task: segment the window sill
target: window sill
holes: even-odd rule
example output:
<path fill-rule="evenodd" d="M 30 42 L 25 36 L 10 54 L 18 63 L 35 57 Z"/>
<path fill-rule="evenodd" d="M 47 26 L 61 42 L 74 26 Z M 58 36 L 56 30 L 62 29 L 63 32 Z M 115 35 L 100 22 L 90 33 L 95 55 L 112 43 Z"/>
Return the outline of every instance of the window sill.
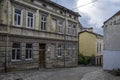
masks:
<path fill-rule="evenodd" d="M 62 56 L 57 56 L 58 58 L 62 58 Z"/>
<path fill-rule="evenodd" d="M 14 25 L 12 26 L 18 27 L 22 27 L 22 25 Z"/>
<path fill-rule="evenodd" d="M 29 29 L 34 29 L 34 27 L 25 27 Z"/>
<path fill-rule="evenodd" d="M 32 59 L 24 59 L 27 61 L 34 60 Z"/>
<path fill-rule="evenodd" d="M 13 62 L 18 62 L 22 60 L 20 60 L 10 60 Z"/>

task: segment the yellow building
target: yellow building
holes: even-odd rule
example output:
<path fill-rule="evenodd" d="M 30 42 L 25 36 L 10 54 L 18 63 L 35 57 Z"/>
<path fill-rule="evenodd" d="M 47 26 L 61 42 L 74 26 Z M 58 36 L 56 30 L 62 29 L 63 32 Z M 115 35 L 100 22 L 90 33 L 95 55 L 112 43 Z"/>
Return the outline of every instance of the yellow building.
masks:
<path fill-rule="evenodd" d="M 92 32 L 92 30 L 85 30 L 79 33 L 79 54 L 81 54 L 87 57 L 93 56 L 93 54 L 96 58 L 95 61 L 96 59 L 95 64 L 98 65 L 102 65 L 102 58 L 103 44 L 103 36 L 99 34 Z"/>

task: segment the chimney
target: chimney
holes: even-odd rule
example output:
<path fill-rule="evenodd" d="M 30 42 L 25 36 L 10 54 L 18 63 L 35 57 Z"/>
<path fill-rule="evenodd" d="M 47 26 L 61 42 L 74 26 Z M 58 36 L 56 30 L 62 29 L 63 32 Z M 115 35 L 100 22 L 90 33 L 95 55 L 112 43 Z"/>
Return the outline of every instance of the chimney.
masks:
<path fill-rule="evenodd" d="M 89 27 L 91 28 L 84 28 L 83 31 L 86 31 L 93 32 L 93 27 Z"/>

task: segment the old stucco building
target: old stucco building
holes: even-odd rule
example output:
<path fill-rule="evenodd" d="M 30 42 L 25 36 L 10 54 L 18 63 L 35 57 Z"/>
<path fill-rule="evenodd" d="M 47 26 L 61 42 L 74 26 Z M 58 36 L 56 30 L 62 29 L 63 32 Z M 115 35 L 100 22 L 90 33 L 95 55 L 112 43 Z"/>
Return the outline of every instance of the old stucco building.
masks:
<path fill-rule="evenodd" d="M 85 28 L 84 31 L 80 32 L 79 35 L 79 54 L 81 54 L 86 57 L 90 57 L 95 56 L 95 64 L 98 65 L 102 65 L 103 55 L 102 56 L 103 52 L 103 36 L 99 34 L 93 32 L 93 29 L 92 31 L 93 28 L 87 28 L 89 29 Z"/>
<path fill-rule="evenodd" d="M 78 37 L 77 32 L 79 23 L 78 18 L 80 16 L 79 14 L 68 9 L 60 5 L 49 0 L 2 0 L 0 4 L 0 71 L 8 71 L 25 69 L 38 68 L 47 68 L 62 67 L 66 67 L 77 66 L 77 49 Z"/>
<path fill-rule="evenodd" d="M 107 21 L 104 22 L 104 27 L 103 25 L 104 33 L 104 44 L 103 59 L 103 64 L 104 62 L 103 68 L 106 70 L 120 69 L 120 11 L 118 12 L 107 20 Z"/>

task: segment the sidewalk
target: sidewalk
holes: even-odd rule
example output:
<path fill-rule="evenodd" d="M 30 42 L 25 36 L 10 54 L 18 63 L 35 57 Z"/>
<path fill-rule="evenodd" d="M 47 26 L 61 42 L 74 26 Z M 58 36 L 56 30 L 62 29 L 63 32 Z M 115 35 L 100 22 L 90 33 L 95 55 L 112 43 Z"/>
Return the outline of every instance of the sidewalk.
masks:
<path fill-rule="evenodd" d="M 81 80 L 120 80 L 120 77 L 111 75 L 111 74 L 106 72 L 102 70 L 98 70 L 100 71 L 96 71 L 85 74 Z"/>

